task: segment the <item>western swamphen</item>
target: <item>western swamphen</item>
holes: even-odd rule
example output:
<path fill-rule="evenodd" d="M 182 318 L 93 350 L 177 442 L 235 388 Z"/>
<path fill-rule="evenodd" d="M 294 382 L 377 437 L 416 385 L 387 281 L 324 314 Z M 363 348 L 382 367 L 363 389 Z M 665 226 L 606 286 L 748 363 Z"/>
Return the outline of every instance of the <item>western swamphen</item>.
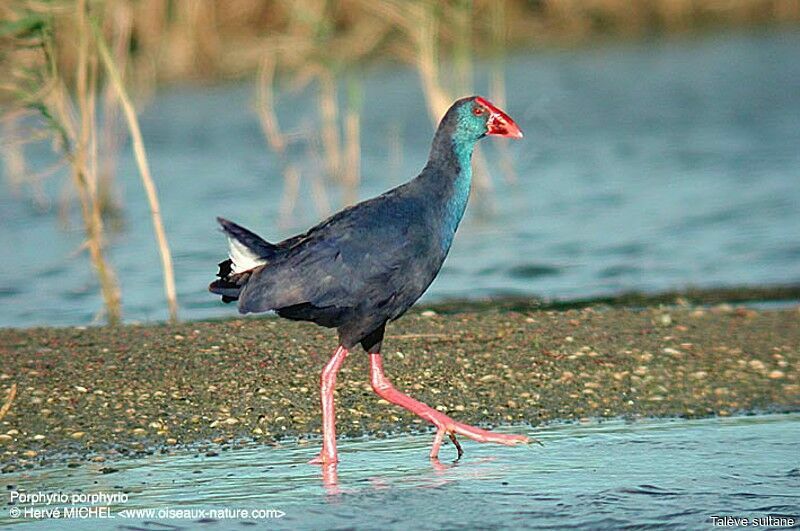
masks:
<path fill-rule="evenodd" d="M 339 346 L 321 373 L 321 401 L 323 421 L 322 451 L 311 463 L 325 464 L 338 462 L 335 435 L 334 390 L 337 373 L 351 349 L 360 343 L 370 357 L 371 384 L 375 392 L 384 399 L 409 410 L 436 426 L 437 430 L 430 456 L 436 458 L 446 433 L 462 453 L 454 434 L 460 434 L 477 441 L 511 445 L 530 442 L 525 436 L 498 434 L 457 422 L 440 412 L 396 390 L 384 375 L 380 351 L 386 323 L 403 315 L 426 290 L 441 268 L 467 204 L 471 186 L 471 159 L 475 143 L 486 135 L 521 138 L 522 131 L 509 116 L 481 96 L 457 100 L 444 115 L 435 134 L 427 164 L 416 178 L 379 196 L 345 209 L 304 233 L 273 245 L 248 230 L 225 219 L 218 219 L 229 241 L 229 259 L 220 263 L 218 277 L 210 286 L 210 291 L 220 295 L 225 303 L 237 300 L 240 313 L 275 311 L 281 317 L 312 322 L 339 330 Z"/>

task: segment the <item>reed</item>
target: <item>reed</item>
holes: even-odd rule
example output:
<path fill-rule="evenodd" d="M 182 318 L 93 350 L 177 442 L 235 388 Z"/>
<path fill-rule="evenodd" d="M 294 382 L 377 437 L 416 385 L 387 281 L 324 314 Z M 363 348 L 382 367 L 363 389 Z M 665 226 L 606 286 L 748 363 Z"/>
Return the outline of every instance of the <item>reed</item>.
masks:
<path fill-rule="evenodd" d="M 22 139 L 21 122 L 25 114 L 24 109 L 17 109 L 4 115 L 0 124 L 2 131 L 0 135 L 4 140 L 0 145 L 2 152 L 2 160 L 4 164 L 4 172 L 11 188 L 12 193 L 19 196 L 24 185 L 29 171 L 23 149 L 24 143 Z"/>
<path fill-rule="evenodd" d="M 74 191 L 78 199 L 86 239 L 81 248 L 87 250 L 99 283 L 108 322 L 114 325 L 120 321 L 121 309 L 119 285 L 105 252 L 105 231 L 97 194 L 95 114 L 97 64 L 88 30 L 87 7 L 85 0 L 78 0 L 68 13 L 80 31 L 75 46 L 77 58 L 73 75 L 67 78 L 60 68 L 55 54 L 54 13 L 35 4 L 25 4 L 20 17 L 11 21 L 17 23 L 17 32 L 5 34 L 3 53 L 18 60 L 7 77 L 9 81 L 3 88 L 15 97 L 16 105 L 11 108 L 12 115 L 23 109 L 35 111 L 42 119 L 43 131 L 51 137 L 55 149 L 60 152 L 69 169 Z M 68 79 L 74 80 L 71 92 L 68 87 Z M 27 135 L 37 138 L 41 135 Z"/>
<path fill-rule="evenodd" d="M 29 137 L 40 140 L 44 131 L 52 138 L 54 148 L 67 163 L 73 187 L 64 189 L 62 197 L 77 196 L 86 239 L 80 248 L 87 249 L 99 283 L 108 324 L 117 324 L 121 321 L 122 308 L 119 284 L 106 254 L 106 232 L 103 214 L 113 193 L 113 153 L 100 154 L 100 138 L 106 138 L 104 146 L 120 142 L 117 124 L 113 117 L 116 106 L 120 106 L 126 118 L 134 152 L 151 209 L 155 234 L 161 254 L 170 319 L 177 320 L 177 305 L 171 257 L 162 221 L 154 182 L 150 174 L 135 112 L 116 63 L 100 30 L 103 11 L 91 12 L 88 0 L 78 0 L 68 3 L 18 2 L 14 14 L 17 18 L 0 28 L 6 30 L 1 52 L 17 59 L 9 82 L 2 87 L 14 97 L 5 120 L 11 120 L 13 136 L 24 137 L 13 128 L 23 108 L 36 111 L 42 120 L 27 126 L 41 131 Z M 75 32 L 70 46 L 75 58 L 73 75 L 65 75 L 60 66 L 56 51 L 59 25 L 66 20 Z M 6 166 L 24 172 L 24 160 L 19 152 L 7 147 L 4 151 Z M 116 57 L 127 58 L 128 32 L 115 41 Z M 98 109 L 105 107 L 103 126 L 98 123 Z M 101 179 L 101 165 L 105 176 Z"/>
<path fill-rule="evenodd" d="M 345 136 L 344 155 L 344 164 L 342 177 L 343 195 L 343 204 L 348 205 L 355 204 L 358 200 L 358 190 L 361 179 L 361 122 L 360 118 L 361 94 L 360 83 L 356 76 L 350 76 L 348 80 L 347 101 L 344 123 Z"/>
<path fill-rule="evenodd" d="M 489 94 L 492 101 L 502 108 L 506 108 L 506 91 L 504 66 L 507 47 L 507 37 L 506 33 L 508 25 L 506 4 L 505 0 L 492 3 L 490 11 L 491 57 L 491 68 Z M 507 183 L 513 183 L 517 181 L 517 174 L 508 145 L 508 139 L 496 139 L 499 141 L 493 144 L 498 154 L 501 170 Z"/>
<path fill-rule="evenodd" d="M 78 0 L 76 7 L 76 15 L 78 31 L 78 58 L 75 79 L 75 98 L 79 117 L 78 124 L 74 124 L 70 121 L 68 106 L 69 95 L 62 80 L 58 80 L 61 87 L 55 106 L 60 120 L 66 127 L 73 139 L 74 148 L 69 157 L 73 170 L 73 177 L 83 210 L 84 224 L 87 234 L 86 244 L 99 279 L 108 317 L 109 324 L 118 324 L 121 320 L 121 297 L 119 285 L 114 272 L 105 255 L 105 232 L 101 211 L 101 204 L 98 198 L 97 173 L 97 144 L 95 107 L 97 94 L 97 65 L 96 48 L 92 45 L 86 0 Z"/>
<path fill-rule="evenodd" d="M 288 135 L 284 134 L 281 129 L 275 110 L 274 81 L 276 66 L 276 54 L 270 51 L 264 51 L 256 80 L 255 97 L 255 108 L 263 134 L 268 146 L 278 158 L 282 168 L 281 172 L 283 177 L 284 187 L 279 207 L 279 224 L 288 227 L 299 196 L 300 174 L 296 165 L 288 158 L 287 149 L 289 142 Z"/>
<path fill-rule="evenodd" d="M 116 65 L 100 33 L 94 31 L 98 50 L 106 69 L 109 78 L 124 112 L 131 137 L 135 157 L 150 208 L 152 222 L 162 263 L 164 287 L 169 310 L 170 320 L 174 322 L 178 321 L 178 308 L 172 259 L 161 215 L 160 204 L 155 184 L 150 171 L 143 140 L 135 111 L 121 78 Z"/>

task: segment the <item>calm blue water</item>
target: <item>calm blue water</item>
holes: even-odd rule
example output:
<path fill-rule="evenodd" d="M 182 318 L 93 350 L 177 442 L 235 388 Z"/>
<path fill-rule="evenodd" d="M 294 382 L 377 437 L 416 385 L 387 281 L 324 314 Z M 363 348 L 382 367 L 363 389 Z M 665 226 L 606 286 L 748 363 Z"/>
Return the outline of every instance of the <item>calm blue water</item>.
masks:
<path fill-rule="evenodd" d="M 430 290 L 428 300 L 521 293 L 569 299 L 631 290 L 653 291 L 695 286 L 800 282 L 800 32 L 763 35 L 730 35 L 687 41 L 602 46 L 597 48 L 513 56 L 507 63 L 508 111 L 526 131 L 525 141 L 508 143 L 517 181 L 505 180 L 492 138 L 482 141 L 488 160 L 494 168 L 493 191 L 474 198 L 444 269 Z M 304 175 L 298 212 L 288 225 L 280 224 L 278 209 L 283 187 L 277 160 L 266 148 L 253 111 L 250 85 L 178 89 L 161 92 L 140 116 L 174 257 L 183 319 L 230 315 L 235 309 L 222 305 L 205 290 L 226 250 L 213 218 L 223 214 L 276 241 L 305 228 L 320 219 L 309 192 L 309 177 L 319 170 L 302 141 L 294 149 Z M 52 212 L 41 213 L 28 202 L 15 200 L 4 185 L 0 200 L 0 326 L 89 323 L 101 305 L 88 259 L 74 254 L 82 240 L 77 214 L 71 230 L 60 230 Z M 412 70 L 380 68 L 364 72 L 362 198 L 378 193 L 414 176 L 424 164 L 432 132 L 416 74 Z M 143 192 L 131 157 L 126 153 L 120 161 L 119 177 L 127 215 L 127 229 L 112 238 L 110 255 L 122 284 L 125 317 L 129 320 L 165 319 L 160 266 Z M 315 129 L 313 93 L 279 95 L 279 115 L 286 130 L 303 132 Z M 46 145 L 28 151 L 33 167 L 47 165 Z M 479 64 L 476 70 L 478 91 L 487 86 L 488 66 Z M 54 201 L 61 191 L 61 180 L 45 186 Z M 392 138 L 400 138 L 399 150 L 393 148 Z"/>
<path fill-rule="evenodd" d="M 771 515 L 800 518 L 800 414 L 697 420 L 650 420 L 627 423 L 621 421 L 555 426 L 529 431 L 545 445 L 513 448 L 465 443 L 466 456 L 458 463 L 443 462 L 436 468 L 426 458 L 431 436 L 409 436 L 341 442 L 337 485 L 323 485 L 320 468 L 304 463 L 317 451 L 316 445 L 287 444 L 282 448 L 259 447 L 223 452 L 217 456 L 182 454 L 67 468 L 63 466 L 2 476 L 6 502 L 14 489 L 19 492 L 127 493 L 127 501 L 105 505 L 115 520 L 38 520 L 10 517 L 11 506 L 0 511 L 0 525 L 16 522 L 20 529 L 71 529 L 78 523 L 82 529 L 150 529 L 239 528 L 250 523 L 280 529 L 480 529 L 650 528 L 711 529 L 711 516 L 758 518 Z M 221 509 L 277 510 L 286 514 L 280 519 L 248 518 L 202 522 L 195 518 L 165 521 L 157 517 L 132 516 L 136 510 Z M 442 451 L 443 458 L 454 453 L 448 445 Z M 115 467 L 118 471 L 103 475 L 103 468 Z"/>

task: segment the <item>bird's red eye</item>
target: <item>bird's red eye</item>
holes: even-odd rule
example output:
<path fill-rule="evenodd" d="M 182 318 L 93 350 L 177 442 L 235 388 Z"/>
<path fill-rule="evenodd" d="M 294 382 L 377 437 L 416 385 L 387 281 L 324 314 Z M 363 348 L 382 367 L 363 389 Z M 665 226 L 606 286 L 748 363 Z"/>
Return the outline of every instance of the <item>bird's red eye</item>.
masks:
<path fill-rule="evenodd" d="M 473 108 L 473 113 L 475 116 L 479 116 L 483 114 L 484 112 L 483 108 L 477 106 Z"/>

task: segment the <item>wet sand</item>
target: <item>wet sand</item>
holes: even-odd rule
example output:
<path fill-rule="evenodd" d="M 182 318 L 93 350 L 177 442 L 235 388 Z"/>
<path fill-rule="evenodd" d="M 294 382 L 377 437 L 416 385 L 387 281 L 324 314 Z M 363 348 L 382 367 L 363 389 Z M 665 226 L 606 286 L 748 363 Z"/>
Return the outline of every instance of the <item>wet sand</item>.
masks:
<path fill-rule="evenodd" d="M 384 345 L 385 369 L 395 386 L 464 422 L 490 426 L 602 417 L 677 416 L 686 417 L 800 410 L 800 309 L 756 310 L 722 305 L 704 309 L 685 306 L 630 309 L 603 306 L 564 310 L 548 310 L 481 307 L 462 313 L 416 311 L 390 325 Z M 318 374 L 337 343 L 334 331 L 268 317 L 182 324 L 86 328 L 0 329 L 0 389 L 3 400 L 15 382 L 18 392 L 0 427 L 0 462 L 5 472 L 62 461 L 102 460 L 189 448 L 212 453 L 246 443 L 278 444 L 281 439 L 298 437 L 301 443 L 319 437 Z M 429 429 L 423 421 L 375 397 L 368 383 L 368 357 L 360 350 L 352 352 L 339 376 L 337 421 L 340 436 L 373 436 Z"/>

